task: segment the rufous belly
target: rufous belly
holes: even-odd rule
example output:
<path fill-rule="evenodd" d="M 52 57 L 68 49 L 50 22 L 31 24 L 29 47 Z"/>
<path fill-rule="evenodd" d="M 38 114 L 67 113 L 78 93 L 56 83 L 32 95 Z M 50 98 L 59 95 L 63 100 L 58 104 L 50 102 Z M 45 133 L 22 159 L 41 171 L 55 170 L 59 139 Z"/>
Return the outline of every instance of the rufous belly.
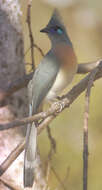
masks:
<path fill-rule="evenodd" d="M 53 49 L 55 55 L 56 55 L 57 58 L 58 56 L 59 61 L 61 64 L 61 66 L 55 81 L 52 87 L 46 97 L 46 101 L 51 101 L 57 97 L 71 82 L 73 78 L 77 71 L 77 61 L 76 56 L 72 47 L 71 47 L 67 44 L 63 44 L 63 43 L 55 47 L 54 51 Z"/>

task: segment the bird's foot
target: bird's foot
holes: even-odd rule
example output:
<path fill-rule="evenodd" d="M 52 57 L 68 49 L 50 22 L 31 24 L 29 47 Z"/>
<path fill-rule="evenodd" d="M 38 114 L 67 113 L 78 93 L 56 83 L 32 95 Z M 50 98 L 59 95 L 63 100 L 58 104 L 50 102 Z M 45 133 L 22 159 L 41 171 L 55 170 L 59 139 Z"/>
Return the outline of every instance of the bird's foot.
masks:
<path fill-rule="evenodd" d="M 56 113 L 59 113 L 64 109 L 65 105 L 63 101 L 57 101 L 59 102 L 54 102 L 54 104 L 53 105 L 56 110 Z"/>

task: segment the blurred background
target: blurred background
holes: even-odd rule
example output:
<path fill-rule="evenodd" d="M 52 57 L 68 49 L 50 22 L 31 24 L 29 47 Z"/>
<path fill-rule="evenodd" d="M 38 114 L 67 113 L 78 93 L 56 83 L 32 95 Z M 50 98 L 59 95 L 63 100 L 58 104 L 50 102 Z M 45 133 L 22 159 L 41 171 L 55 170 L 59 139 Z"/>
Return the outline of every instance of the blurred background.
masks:
<path fill-rule="evenodd" d="M 34 39 L 36 44 L 40 46 L 45 53 L 50 49 L 50 43 L 48 38 L 46 35 L 39 32 L 48 22 L 50 18 L 55 7 L 59 10 L 73 44 L 77 57 L 79 63 L 83 63 L 88 62 L 95 61 L 102 58 L 102 1 L 92 0 L 39 0 L 33 1 L 32 8 L 32 26 Z M 66 175 L 67 171 L 67 168 L 70 168 L 68 177 L 66 181 L 64 182 L 64 186 L 69 190 L 82 190 L 82 180 L 83 162 L 82 158 L 83 150 L 83 124 L 85 101 L 85 93 L 83 93 L 71 106 L 62 113 L 51 123 L 51 127 L 52 135 L 55 138 L 57 145 L 56 153 L 54 154 L 52 159 L 51 164 L 58 174 L 62 181 Z M 88 189 L 93 190 L 102 189 L 102 124 L 102 115 L 101 111 L 102 91 L 100 90 L 102 87 L 102 78 L 95 83 L 95 84 L 91 92 L 90 113 L 89 122 L 89 159 L 88 182 Z M 46 130 L 44 130 L 39 138 L 39 146 L 41 155 L 41 159 L 45 162 L 47 158 L 50 149 L 50 145 Z M 21 0 L 21 4 L 22 8 L 24 14 L 22 19 L 24 36 L 25 47 L 25 51 L 30 47 L 28 29 L 26 22 L 27 5 L 24 0 Z M 55 189 L 59 183 L 52 171 L 48 182 L 50 183 L 51 189 Z M 42 58 L 39 52 L 35 48 L 35 63 L 37 67 Z M 76 83 L 82 79 L 85 75 L 76 75 L 69 89 Z M 26 62 L 31 62 L 30 55 L 30 51 L 25 57 Z M 27 72 L 30 72 L 30 67 L 27 66 Z"/>

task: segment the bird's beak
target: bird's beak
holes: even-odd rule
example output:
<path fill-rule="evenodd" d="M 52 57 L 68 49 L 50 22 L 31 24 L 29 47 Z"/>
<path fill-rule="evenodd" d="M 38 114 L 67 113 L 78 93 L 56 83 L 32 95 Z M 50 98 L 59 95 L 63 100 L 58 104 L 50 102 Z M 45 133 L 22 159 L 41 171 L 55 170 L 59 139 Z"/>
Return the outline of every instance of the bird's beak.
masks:
<path fill-rule="evenodd" d="M 49 33 L 49 29 L 46 27 L 42 29 L 41 28 L 40 32 L 45 33 Z"/>

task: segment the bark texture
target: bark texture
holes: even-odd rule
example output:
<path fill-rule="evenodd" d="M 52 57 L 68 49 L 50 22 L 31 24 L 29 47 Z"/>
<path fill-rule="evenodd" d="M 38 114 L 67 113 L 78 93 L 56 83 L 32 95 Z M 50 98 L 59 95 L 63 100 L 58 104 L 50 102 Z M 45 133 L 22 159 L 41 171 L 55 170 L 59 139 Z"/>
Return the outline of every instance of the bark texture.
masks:
<path fill-rule="evenodd" d="M 24 56 L 23 38 L 20 20 L 20 13 L 21 15 L 20 6 L 18 0 L 0 0 L 0 96 L 3 96 L 3 93 L 8 85 L 9 84 L 16 79 L 25 75 L 25 71 Z M 15 93 L 3 102 L 2 106 L 0 109 L 0 123 L 5 123 L 13 119 L 18 117 L 22 118 L 22 117 L 27 115 L 28 112 L 27 107 L 28 109 L 27 102 L 27 90 L 28 89 L 24 88 Z M 7 131 L 0 132 L 0 165 L 9 153 L 13 150 L 23 137 L 24 133 L 24 131 L 23 126 L 20 130 L 20 128 L 11 129 Z M 13 176 L 14 183 L 20 185 L 22 184 L 23 178 L 22 172 L 23 160 L 22 153 L 20 156 L 4 174 L 3 177 L 11 182 Z M 10 189 L 0 182 L 0 190 L 3 190 Z"/>

